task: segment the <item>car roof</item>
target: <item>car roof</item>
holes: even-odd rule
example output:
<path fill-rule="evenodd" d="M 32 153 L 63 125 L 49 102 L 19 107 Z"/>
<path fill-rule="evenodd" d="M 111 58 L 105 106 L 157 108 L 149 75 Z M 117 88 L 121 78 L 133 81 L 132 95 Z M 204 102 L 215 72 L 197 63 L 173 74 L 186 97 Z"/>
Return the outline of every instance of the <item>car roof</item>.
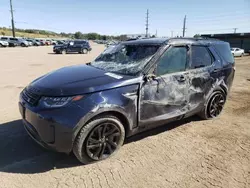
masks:
<path fill-rule="evenodd" d="M 147 39 L 141 39 L 129 41 L 123 42 L 123 44 L 128 45 L 138 45 L 142 44 L 149 45 L 156 45 L 171 44 L 176 45 L 187 44 L 208 45 L 212 43 L 224 43 L 226 42 L 215 39 L 197 38 L 151 38 Z"/>
<path fill-rule="evenodd" d="M 141 39 L 126 41 L 122 43 L 127 45 L 131 44 L 129 45 L 149 44 L 156 44 L 160 45 L 167 41 L 169 39 L 165 38 L 149 38 L 145 39 Z"/>

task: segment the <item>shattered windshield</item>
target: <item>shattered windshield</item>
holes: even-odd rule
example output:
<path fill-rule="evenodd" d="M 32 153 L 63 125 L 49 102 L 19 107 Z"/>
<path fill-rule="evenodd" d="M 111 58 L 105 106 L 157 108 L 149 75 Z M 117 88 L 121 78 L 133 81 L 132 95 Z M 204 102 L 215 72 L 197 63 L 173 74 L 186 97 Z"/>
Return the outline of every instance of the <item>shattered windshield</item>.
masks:
<path fill-rule="evenodd" d="M 147 45 L 143 44 L 143 45 L 139 44 L 135 45 L 128 45 L 120 44 L 118 45 L 109 47 L 92 62 L 91 65 L 97 68 L 99 68 L 109 72 L 114 72 L 122 74 L 134 75 L 141 71 L 143 68 L 151 59 L 160 47 L 159 45 Z"/>

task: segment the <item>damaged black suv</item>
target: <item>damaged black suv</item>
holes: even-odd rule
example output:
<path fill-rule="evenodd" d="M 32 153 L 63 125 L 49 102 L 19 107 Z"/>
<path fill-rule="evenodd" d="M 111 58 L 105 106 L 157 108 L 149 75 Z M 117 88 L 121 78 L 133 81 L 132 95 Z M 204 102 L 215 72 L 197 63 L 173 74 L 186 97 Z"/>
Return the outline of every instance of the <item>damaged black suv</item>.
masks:
<path fill-rule="evenodd" d="M 233 81 L 235 71 L 234 66 L 234 59 L 231 53 L 229 44 L 223 41 L 187 38 L 158 39 L 154 38 L 123 42 L 115 46 L 109 47 L 92 62 L 87 64 L 67 67 L 51 72 L 35 80 L 21 92 L 19 106 L 25 128 L 32 138 L 44 147 L 67 153 L 73 152 L 80 161 L 85 164 L 104 159 L 112 155 L 121 147 L 125 138 L 145 130 L 174 121 L 198 114 L 205 119 L 215 118 L 221 113 Z"/>

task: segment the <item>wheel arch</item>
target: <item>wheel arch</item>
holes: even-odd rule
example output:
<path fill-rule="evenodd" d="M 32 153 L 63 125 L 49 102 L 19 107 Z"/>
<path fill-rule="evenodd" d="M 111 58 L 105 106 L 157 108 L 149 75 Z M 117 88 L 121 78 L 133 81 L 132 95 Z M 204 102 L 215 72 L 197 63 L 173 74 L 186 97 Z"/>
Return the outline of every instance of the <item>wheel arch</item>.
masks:
<path fill-rule="evenodd" d="M 102 110 L 96 113 L 94 113 L 88 114 L 81 119 L 77 125 L 74 131 L 73 136 L 72 143 L 74 143 L 77 136 L 82 128 L 83 127 L 87 124 L 94 119 L 95 119 L 102 116 L 109 115 L 114 116 L 119 119 L 124 127 L 125 131 L 125 138 L 128 135 L 131 130 L 131 126 L 130 122 L 126 116 L 125 112 L 120 111 L 122 110 L 114 109 L 104 109 L 106 110 Z"/>

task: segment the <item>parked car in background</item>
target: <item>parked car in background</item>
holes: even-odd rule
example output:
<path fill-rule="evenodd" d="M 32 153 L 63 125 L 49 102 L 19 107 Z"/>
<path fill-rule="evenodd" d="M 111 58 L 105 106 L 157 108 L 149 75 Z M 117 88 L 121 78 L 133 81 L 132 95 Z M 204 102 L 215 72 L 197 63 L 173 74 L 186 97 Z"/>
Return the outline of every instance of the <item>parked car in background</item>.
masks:
<path fill-rule="evenodd" d="M 10 44 L 6 41 L 0 39 L 0 47 L 8 47 L 9 45 Z"/>
<path fill-rule="evenodd" d="M 45 45 L 51 45 L 52 44 L 51 40 L 45 40 Z"/>
<path fill-rule="evenodd" d="M 0 40 L 8 42 L 9 46 L 10 47 L 14 47 L 19 45 L 15 42 L 9 40 L 9 37 L 1 37 Z"/>
<path fill-rule="evenodd" d="M 25 39 L 32 44 L 34 46 L 40 46 L 42 44 L 40 42 L 34 39 Z"/>
<path fill-rule="evenodd" d="M 53 48 L 53 52 L 58 54 L 62 54 L 76 52 L 80 53 L 85 54 L 92 50 L 92 48 L 90 46 L 89 42 L 84 40 L 76 40 L 74 41 L 70 41 L 70 42 L 59 45 L 55 45 Z"/>
<path fill-rule="evenodd" d="M 52 40 L 51 46 L 52 45 L 57 45 L 58 44 L 56 40 Z"/>
<path fill-rule="evenodd" d="M 154 38 L 123 42 L 101 54 L 91 63 L 61 68 L 38 78 L 28 85 L 21 93 L 19 99 L 19 107 L 26 131 L 37 142 L 44 147 L 67 153 L 73 152 L 80 162 L 87 164 L 105 159 L 115 154 L 123 144 L 125 138 L 146 130 L 198 114 L 203 119 L 211 119 L 216 118 L 221 114 L 233 81 L 235 72 L 234 65 L 234 59 L 230 51 L 230 45 L 226 42 L 220 41 L 183 38 L 166 39 L 162 38 Z"/>
<path fill-rule="evenodd" d="M 57 43 L 57 45 L 62 45 L 67 43 L 67 42 L 62 40 L 58 40 Z"/>
<path fill-rule="evenodd" d="M 43 39 L 39 39 L 39 43 L 40 41 L 41 45 L 45 46 L 43 45 L 46 45 L 46 41 Z"/>
<path fill-rule="evenodd" d="M 9 41 L 14 42 L 18 44 L 18 46 L 25 47 L 31 46 L 29 45 L 31 44 L 27 41 L 21 38 L 9 38 Z"/>
<path fill-rule="evenodd" d="M 30 45 L 29 42 L 21 38 L 7 37 L 1 37 L 1 40 L 7 41 L 8 42 L 10 47 L 20 46 L 24 47 L 28 47 Z"/>
<path fill-rule="evenodd" d="M 231 53 L 232 53 L 234 57 L 239 57 L 240 55 L 240 57 L 244 56 L 244 50 L 239 48 L 231 48 Z"/>
<path fill-rule="evenodd" d="M 106 47 L 115 46 L 120 42 L 114 41 L 107 41 L 107 43 L 105 45 Z"/>

